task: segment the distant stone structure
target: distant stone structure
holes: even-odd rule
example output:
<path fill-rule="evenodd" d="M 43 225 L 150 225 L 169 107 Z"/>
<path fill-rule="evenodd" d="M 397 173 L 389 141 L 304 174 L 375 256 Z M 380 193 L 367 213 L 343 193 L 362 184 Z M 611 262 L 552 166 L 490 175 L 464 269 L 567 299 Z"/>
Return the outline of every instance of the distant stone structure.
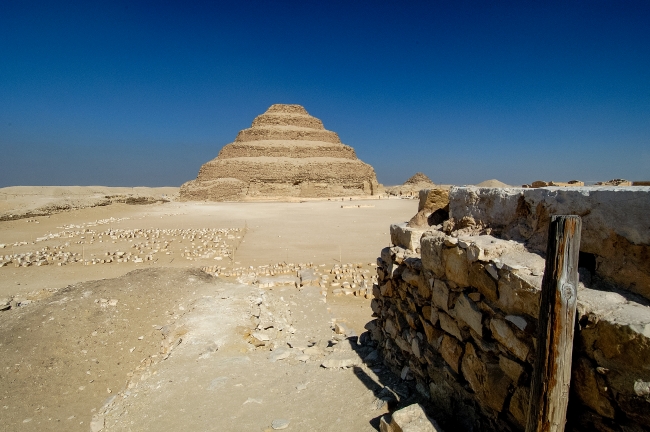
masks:
<path fill-rule="evenodd" d="M 577 180 L 571 180 L 567 182 L 560 182 L 550 181 L 548 182 L 539 180 L 535 181 L 531 184 L 522 185 L 522 187 L 527 188 L 533 188 L 556 187 L 581 187 L 585 186 L 584 182 Z"/>
<path fill-rule="evenodd" d="M 599 186 L 632 186 L 632 182 L 624 179 L 614 179 L 604 182 L 597 182 L 596 185 Z"/>
<path fill-rule="evenodd" d="M 434 182 L 427 176 L 420 172 L 418 172 L 412 176 L 401 185 L 394 186 L 385 188 L 385 191 L 390 195 L 396 196 L 417 198 L 419 195 L 419 191 L 423 189 L 429 189 L 436 186 Z"/>
<path fill-rule="evenodd" d="M 373 167 L 358 159 L 353 148 L 342 143 L 336 133 L 325 129 L 320 119 L 311 116 L 301 105 L 274 104 L 263 114 L 254 119 L 251 128 L 240 131 L 234 142 L 223 147 L 216 158 L 206 163 L 201 167 L 197 178 L 182 185 L 180 192 L 181 200 L 234 201 L 268 197 L 335 197 L 379 194 L 379 187 Z"/>
<path fill-rule="evenodd" d="M 422 172 L 417 172 L 404 183 L 404 185 L 411 185 L 428 184 L 432 185 L 434 184 L 432 180 Z"/>

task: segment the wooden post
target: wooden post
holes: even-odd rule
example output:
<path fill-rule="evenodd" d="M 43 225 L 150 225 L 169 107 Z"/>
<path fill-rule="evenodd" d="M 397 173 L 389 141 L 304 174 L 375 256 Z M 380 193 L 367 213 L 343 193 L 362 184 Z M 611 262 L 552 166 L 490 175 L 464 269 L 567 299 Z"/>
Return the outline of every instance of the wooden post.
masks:
<path fill-rule="evenodd" d="M 537 349 L 531 386 L 526 432 L 563 432 L 565 427 L 570 384 L 573 342 L 575 323 L 578 279 L 578 264 L 581 228 L 581 218 L 577 216 L 552 216 L 549 229 L 545 270 L 543 278 L 538 329 Z"/>

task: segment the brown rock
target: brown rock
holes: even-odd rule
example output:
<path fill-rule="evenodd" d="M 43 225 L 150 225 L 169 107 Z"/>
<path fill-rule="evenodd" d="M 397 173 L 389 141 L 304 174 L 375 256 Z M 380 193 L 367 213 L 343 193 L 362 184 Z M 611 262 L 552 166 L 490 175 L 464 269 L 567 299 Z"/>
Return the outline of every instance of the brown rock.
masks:
<path fill-rule="evenodd" d="M 460 363 L 461 357 L 463 353 L 462 346 L 453 338 L 447 335 L 443 336 L 443 337 L 440 349 L 440 352 L 444 360 L 447 362 L 454 372 L 459 373 Z"/>
<path fill-rule="evenodd" d="M 530 391 L 530 387 L 517 387 L 514 392 L 509 405 L 509 411 L 513 416 L 519 426 L 523 429 L 526 425 Z"/>
<path fill-rule="evenodd" d="M 481 403 L 500 413 L 503 409 L 504 403 L 508 395 L 508 388 L 511 382 L 499 367 L 498 364 L 487 362 L 480 358 L 475 349 L 472 343 L 467 343 L 465 347 L 465 354 L 462 361 L 462 373 L 465 378 Z"/>
<path fill-rule="evenodd" d="M 442 331 L 436 328 L 432 325 L 425 319 L 421 318 L 421 323 L 422 323 L 426 338 L 428 343 L 433 346 L 436 347 L 439 338 L 445 334 Z"/>
<path fill-rule="evenodd" d="M 392 282 L 389 279 L 386 283 L 380 286 L 380 293 L 382 296 L 391 297 L 393 296 Z"/>
<path fill-rule="evenodd" d="M 499 365 L 505 374 L 516 384 L 517 384 L 520 378 L 524 371 L 524 367 L 519 363 L 503 355 L 499 355 Z"/>
<path fill-rule="evenodd" d="M 426 305 L 422 307 L 422 316 L 428 320 L 430 320 L 431 314 L 432 309 L 430 305 Z"/>
<path fill-rule="evenodd" d="M 460 341 L 464 339 L 461 332 L 459 327 L 455 320 L 447 314 L 443 312 L 439 312 L 439 320 L 441 328 L 446 332 L 454 336 Z"/>
<path fill-rule="evenodd" d="M 397 336 L 398 332 L 397 326 L 395 324 L 391 319 L 387 319 L 385 322 L 384 329 L 393 339 Z"/>
<path fill-rule="evenodd" d="M 588 359 L 581 357 L 574 364 L 572 368 L 572 375 L 571 388 L 584 404 L 604 417 L 613 419 L 615 415 L 615 410 L 607 396 L 607 390 L 605 385 L 601 384 L 602 378 L 597 376 L 595 370 Z"/>

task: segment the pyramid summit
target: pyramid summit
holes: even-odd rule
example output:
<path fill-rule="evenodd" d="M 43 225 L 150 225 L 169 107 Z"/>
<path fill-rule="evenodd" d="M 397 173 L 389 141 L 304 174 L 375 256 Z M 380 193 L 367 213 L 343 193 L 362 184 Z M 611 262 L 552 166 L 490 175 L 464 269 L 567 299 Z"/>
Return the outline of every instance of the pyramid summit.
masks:
<path fill-rule="evenodd" d="M 353 148 L 342 143 L 336 133 L 325 129 L 321 121 L 310 115 L 301 105 L 274 104 L 264 113 L 255 118 L 250 128 L 239 131 L 234 142 L 223 147 L 216 158 L 206 163 L 200 168 L 197 178 L 182 185 L 180 195 L 182 200 L 204 200 L 215 201 L 252 199 L 266 197 L 331 197 L 378 194 L 378 185 L 373 167 L 358 159 Z"/>

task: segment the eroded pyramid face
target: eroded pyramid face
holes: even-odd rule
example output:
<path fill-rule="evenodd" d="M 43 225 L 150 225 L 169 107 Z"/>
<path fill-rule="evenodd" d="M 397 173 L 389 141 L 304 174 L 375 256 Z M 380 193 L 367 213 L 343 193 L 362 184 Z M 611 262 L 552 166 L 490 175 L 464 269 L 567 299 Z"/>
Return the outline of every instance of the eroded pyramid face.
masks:
<path fill-rule="evenodd" d="M 240 131 L 234 142 L 223 147 L 218 156 L 201 167 L 197 179 L 184 184 L 181 188 L 181 200 L 240 200 L 258 197 L 331 197 L 376 194 L 378 186 L 373 167 L 358 160 L 352 147 L 342 144 L 336 133 L 325 129 L 321 121 L 311 115 L 300 105 L 274 104 L 265 113 L 255 118 L 250 128 Z"/>

